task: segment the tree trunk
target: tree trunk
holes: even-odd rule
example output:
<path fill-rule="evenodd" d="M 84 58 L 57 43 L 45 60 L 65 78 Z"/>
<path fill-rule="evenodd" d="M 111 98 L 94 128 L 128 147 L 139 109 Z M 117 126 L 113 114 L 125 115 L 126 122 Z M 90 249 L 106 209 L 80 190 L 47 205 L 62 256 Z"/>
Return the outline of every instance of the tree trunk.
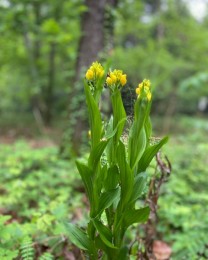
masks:
<path fill-rule="evenodd" d="M 46 108 L 44 112 L 44 118 L 46 126 L 51 124 L 52 116 L 53 101 L 55 85 L 56 75 L 56 63 L 55 61 L 57 53 L 57 47 L 56 38 L 49 43 L 50 51 L 49 49 L 48 66 L 48 80 L 45 93 L 45 102 Z M 56 21 L 59 21 L 62 11 L 62 5 L 61 1 L 54 6 L 54 12 L 53 16 Z"/>
<path fill-rule="evenodd" d="M 92 62 L 97 60 L 100 53 L 104 50 L 105 36 L 105 30 L 104 25 L 106 5 L 111 5 L 112 8 L 115 7 L 118 1 L 116 0 L 104 0 L 100 1 L 90 0 L 86 0 L 87 11 L 83 14 L 81 23 L 81 27 L 82 35 L 80 39 L 78 50 L 78 56 L 76 66 L 75 86 L 72 95 L 72 99 L 82 96 L 83 97 L 80 101 L 76 109 L 82 110 L 87 109 L 84 107 L 85 101 L 83 95 L 83 91 L 80 87 L 79 81 L 82 74 L 83 69 L 88 67 Z M 78 155 L 81 142 L 82 133 L 85 128 L 86 130 L 87 122 L 85 118 L 81 118 L 80 114 L 76 115 L 78 116 L 73 117 L 73 121 L 77 123 L 70 127 L 73 127 L 72 142 L 72 148 L 74 153 Z M 70 113 L 71 117 L 74 115 L 73 110 L 75 109 L 70 109 Z"/>
<path fill-rule="evenodd" d="M 52 110 L 53 96 L 55 81 L 55 61 L 56 47 L 56 43 L 52 42 L 50 45 L 49 60 L 48 80 L 48 84 L 46 90 L 45 102 L 46 104 L 45 119 L 44 117 L 46 125 L 50 125 L 52 117 Z"/>
<path fill-rule="evenodd" d="M 105 0 L 102 1 L 86 0 L 86 5 L 88 9 L 87 12 L 84 13 L 82 17 L 81 26 L 82 35 L 80 39 L 78 51 L 78 55 L 76 67 L 76 80 L 79 80 L 80 74 L 83 67 L 88 67 L 91 63 L 93 61 L 97 59 L 98 58 L 98 54 L 103 50 L 104 46 L 104 27 L 103 29 L 104 20 Z"/>

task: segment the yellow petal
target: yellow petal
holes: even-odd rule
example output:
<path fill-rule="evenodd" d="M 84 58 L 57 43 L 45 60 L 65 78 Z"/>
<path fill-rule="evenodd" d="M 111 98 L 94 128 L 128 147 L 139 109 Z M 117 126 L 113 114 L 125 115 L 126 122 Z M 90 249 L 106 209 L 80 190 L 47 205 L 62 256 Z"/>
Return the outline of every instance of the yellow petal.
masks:
<path fill-rule="evenodd" d="M 107 85 L 111 86 L 112 84 L 113 86 L 113 82 L 111 77 L 107 77 L 106 81 Z"/>
<path fill-rule="evenodd" d="M 94 73 L 92 69 L 87 69 L 89 70 L 85 73 L 87 74 L 85 75 L 87 80 L 92 80 L 94 76 Z"/>
<path fill-rule="evenodd" d="M 121 75 L 120 80 L 121 85 L 124 86 L 126 84 L 127 80 L 126 78 L 127 76 L 128 75 L 125 74 Z"/>
<path fill-rule="evenodd" d="M 112 79 L 112 83 L 115 84 L 117 80 L 117 77 L 112 73 L 111 72 L 110 78 Z"/>
<path fill-rule="evenodd" d="M 139 95 L 140 95 L 141 88 L 140 90 L 140 88 L 136 88 L 136 94 Z"/>
<path fill-rule="evenodd" d="M 150 91 L 147 93 L 147 97 L 148 101 L 150 101 L 152 97 L 152 95 Z"/>
<path fill-rule="evenodd" d="M 102 78 L 104 74 L 104 70 L 102 68 L 98 68 L 100 69 L 97 69 L 97 73 L 96 73 L 99 78 Z"/>

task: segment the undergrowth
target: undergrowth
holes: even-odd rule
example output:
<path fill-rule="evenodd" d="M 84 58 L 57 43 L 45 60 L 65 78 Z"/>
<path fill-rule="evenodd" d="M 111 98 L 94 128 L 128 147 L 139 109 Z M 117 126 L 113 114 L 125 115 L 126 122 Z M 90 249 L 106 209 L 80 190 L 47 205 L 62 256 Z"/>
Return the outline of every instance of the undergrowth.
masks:
<path fill-rule="evenodd" d="M 46 259 L 53 256 L 54 259 L 66 259 L 65 251 L 72 251 L 73 247 L 64 234 L 64 229 L 60 223 L 62 219 L 76 220 L 84 225 L 79 219 L 84 219 L 83 204 L 87 205 L 85 198 L 79 193 L 83 188 L 73 162 L 61 160 L 57 157 L 57 147 L 49 147 L 33 149 L 25 141 L 19 141 L 11 145 L 1 144 L 0 151 L 0 246 L 0 260 L 21 259 L 21 245 L 25 237 L 30 237 L 35 251 L 35 259 Z M 193 126 L 185 136 L 171 136 L 169 146 L 164 150 L 172 164 L 172 173 L 168 181 L 163 187 L 159 202 L 159 219 L 157 225 L 157 238 L 167 242 L 171 245 L 173 252 L 172 260 L 178 260 L 189 259 L 204 260 L 208 258 L 207 244 L 208 223 L 207 216 L 208 212 L 207 177 L 207 156 L 208 152 L 207 135 L 207 123 L 192 118 L 189 123 Z M 130 241 L 137 230 L 133 229 L 127 233 Z"/>
<path fill-rule="evenodd" d="M 208 175 L 207 165 L 208 143 L 203 141 L 206 136 L 206 132 L 203 133 L 196 130 L 193 125 L 191 134 L 185 136 L 178 136 L 172 139 L 172 145 L 165 148 L 166 155 L 168 154 L 173 166 L 171 177 L 166 185 L 163 186 L 163 191 L 159 201 L 160 208 L 158 212 L 159 214 L 159 219 L 157 227 L 158 231 L 164 240 L 172 244 L 173 254 L 173 259 L 191 259 L 196 260 L 208 259 L 208 205 L 208 197 L 207 190 L 208 184 L 207 173 Z M 199 124 L 195 123 L 197 129 Z M 174 145 L 174 150 L 170 147 Z"/>
<path fill-rule="evenodd" d="M 0 260 L 21 259 L 37 259 L 37 257 L 43 257 L 39 259 L 54 259 L 51 257 L 59 255 L 59 259 L 65 259 L 63 252 L 64 247 L 70 246 L 64 232 L 64 228 L 62 224 L 63 219 L 69 219 L 77 218 L 76 213 L 80 209 L 80 214 L 84 214 L 83 207 L 83 195 L 77 192 L 83 188 L 73 162 L 65 161 L 58 158 L 57 147 L 49 147 L 33 149 L 24 141 L 19 141 L 12 145 L 1 145 L 0 154 L 0 160 L 1 164 L 0 173 L 0 214 Z M 48 253 L 42 254 L 48 249 L 52 250 L 51 255 Z"/>

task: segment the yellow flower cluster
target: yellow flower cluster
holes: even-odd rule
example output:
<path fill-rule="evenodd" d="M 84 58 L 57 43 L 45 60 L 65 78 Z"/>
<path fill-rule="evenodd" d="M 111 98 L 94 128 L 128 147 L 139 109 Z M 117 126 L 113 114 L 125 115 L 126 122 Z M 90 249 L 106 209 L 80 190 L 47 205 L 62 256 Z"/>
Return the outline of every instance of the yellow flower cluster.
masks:
<path fill-rule="evenodd" d="M 136 93 L 138 96 L 138 97 L 142 95 L 143 97 L 143 95 L 148 99 L 146 100 L 150 101 L 152 97 L 152 95 L 150 87 L 151 85 L 150 80 L 144 79 L 142 83 L 138 84 L 138 87 L 136 89 Z"/>
<path fill-rule="evenodd" d="M 93 80 L 101 78 L 104 76 L 104 69 L 101 64 L 97 62 L 93 62 L 89 69 L 87 71 L 85 75 L 87 80 Z"/>
<path fill-rule="evenodd" d="M 120 70 L 115 70 L 111 72 L 110 72 L 106 80 L 106 82 L 108 86 L 119 85 L 124 86 L 126 84 L 127 80 L 127 76 L 126 74 L 122 74 L 124 73 Z"/>

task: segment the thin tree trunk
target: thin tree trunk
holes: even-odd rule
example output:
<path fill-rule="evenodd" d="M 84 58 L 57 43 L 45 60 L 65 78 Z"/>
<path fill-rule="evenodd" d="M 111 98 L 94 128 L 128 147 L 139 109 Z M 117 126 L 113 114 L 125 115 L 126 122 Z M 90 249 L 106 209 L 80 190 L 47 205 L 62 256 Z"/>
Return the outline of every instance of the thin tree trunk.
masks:
<path fill-rule="evenodd" d="M 46 89 L 46 93 L 45 100 L 46 104 L 45 119 L 45 123 L 48 125 L 50 125 L 52 117 L 52 113 L 53 95 L 55 83 L 55 61 L 56 47 L 56 43 L 52 42 L 50 45 L 49 60 L 48 80 L 48 85 Z"/>
<path fill-rule="evenodd" d="M 39 71 L 37 65 L 37 59 L 39 59 L 40 55 L 40 50 L 41 46 L 40 45 L 40 41 L 38 40 L 34 43 L 29 35 L 29 30 L 28 26 L 26 22 L 25 21 L 22 25 L 23 39 L 28 58 L 28 66 L 31 79 L 33 83 L 31 87 L 34 88 L 40 88 L 39 81 Z M 40 99 L 38 95 L 34 93 L 31 97 L 31 104 L 34 116 L 38 126 L 42 132 L 44 129 L 44 125 L 41 111 L 40 102 L 41 104 Z M 40 5 L 35 5 L 37 6 L 34 6 L 36 17 L 36 23 L 40 24 Z M 26 5 L 24 9 L 25 14 L 26 18 L 28 15 Z M 37 118 L 37 113 L 38 115 L 38 121 Z"/>
<path fill-rule="evenodd" d="M 46 87 L 45 96 L 45 102 L 46 108 L 44 117 L 46 125 L 50 125 L 51 123 L 52 117 L 53 99 L 55 86 L 56 74 L 56 64 L 55 59 L 56 61 L 57 47 L 56 40 L 54 40 L 49 43 L 50 48 L 48 62 L 48 82 Z M 59 3 L 56 3 L 56 5 L 54 9 L 54 19 L 57 21 L 59 21 L 60 17 L 61 17 L 62 7 L 63 6 L 62 1 L 59 1 Z"/>

